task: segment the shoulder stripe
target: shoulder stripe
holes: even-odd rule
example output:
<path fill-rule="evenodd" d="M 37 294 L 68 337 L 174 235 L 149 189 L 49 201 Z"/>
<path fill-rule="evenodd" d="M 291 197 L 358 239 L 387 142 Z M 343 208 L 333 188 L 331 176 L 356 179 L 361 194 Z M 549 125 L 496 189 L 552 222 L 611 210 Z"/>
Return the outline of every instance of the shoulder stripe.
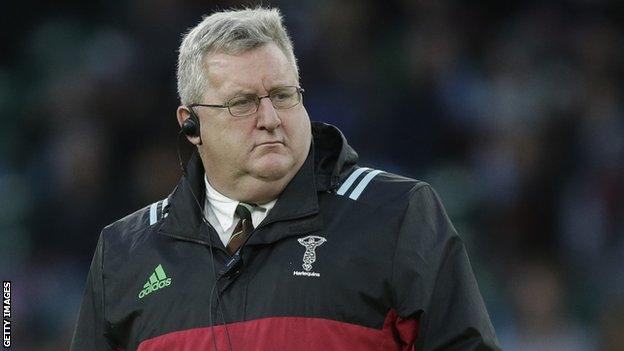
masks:
<path fill-rule="evenodd" d="M 344 195 L 352 185 L 359 176 L 364 172 L 371 169 L 366 167 L 362 167 L 357 169 L 351 173 L 351 174 L 347 179 L 342 185 L 337 192 L 338 195 Z"/>
<path fill-rule="evenodd" d="M 158 202 L 154 202 L 150 207 L 149 214 L 150 221 L 150 225 L 152 225 L 156 223 L 157 219 L 157 208 Z"/>
<path fill-rule="evenodd" d="M 164 213 L 163 218 L 167 217 L 168 213 L 168 197 L 164 199 L 162 205 L 162 212 Z"/>
<path fill-rule="evenodd" d="M 156 212 L 157 218 L 158 219 L 162 218 L 163 208 L 162 204 L 162 200 L 160 201 L 158 201 L 157 204 Z"/>
<path fill-rule="evenodd" d="M 167 217 L 168 213 L 168 198 L 164 199 L 156 202 L 150 205 L 149 210 L 149 225 L 153 225 L 160 219 Z"/>
<path fill-rule="evenodd" d="M 350 195 L 349 197 L 353 200 L 357 200 L 368 184 L 374 177 L 383 171 L 379 170 L 375 170 L 370 172 L 363 178 Z"/>

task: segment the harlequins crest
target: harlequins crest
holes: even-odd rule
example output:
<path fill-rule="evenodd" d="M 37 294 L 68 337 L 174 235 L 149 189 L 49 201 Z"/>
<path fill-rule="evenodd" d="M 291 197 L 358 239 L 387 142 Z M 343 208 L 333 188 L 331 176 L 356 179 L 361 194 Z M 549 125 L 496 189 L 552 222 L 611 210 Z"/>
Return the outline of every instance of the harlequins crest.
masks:
<path fill-rule="evenodd" d="M 312 268 L 312 264 L 316 261 L 316 257 L 315 248 L 323 244 L 323 243 L 327 241 L 324 237 L 310 235 L 306 237 L 298 239 L 299 243 L 304 246 L 306 250 L 303 257 L 303 264 L 302 266 L 304 270 L 309 272 Z"/>

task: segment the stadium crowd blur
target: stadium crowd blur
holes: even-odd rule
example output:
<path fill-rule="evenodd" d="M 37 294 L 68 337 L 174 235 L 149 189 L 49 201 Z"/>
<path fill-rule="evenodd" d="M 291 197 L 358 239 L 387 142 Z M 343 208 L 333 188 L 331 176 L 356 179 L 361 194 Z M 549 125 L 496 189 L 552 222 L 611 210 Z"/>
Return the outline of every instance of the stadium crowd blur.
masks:
<path fill-rule="evenodd" d="M 452 219 L 467 244 L 477 278 L 504 350 L 624 350 L 624 34 L 624 13 L 616 2 L 592 1 L 368 1 L 262 1 L 281 8 L 293 40 L 300 67 L 305 104 L 312 119 L 339 125 L 361 157 L 363 164 L 428 181 L 437 189 Z M 54 2 L 36 5 L 28 1 L 14 2 L 0 14 L 0 146 L 0 272 L 3 280 L 13 280 L 13 344 L 15 350 L 64 350 L 68 347 L 91 258 L 101 227 L 171 192 L 180 175 L 175 148 L 177 135 L 175 66 L 181 34 L 212 10 L 240 5 L 237 1 L 134 1 Z"/>

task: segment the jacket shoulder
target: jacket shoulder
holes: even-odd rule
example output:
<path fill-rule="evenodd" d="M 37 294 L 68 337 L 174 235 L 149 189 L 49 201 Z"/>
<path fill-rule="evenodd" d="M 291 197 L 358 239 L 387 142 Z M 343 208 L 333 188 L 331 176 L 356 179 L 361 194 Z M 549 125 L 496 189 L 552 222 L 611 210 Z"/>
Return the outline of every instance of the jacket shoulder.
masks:
<path fill-rule="evenodd" d="M 342 196 L 349 200 L 373 206 L 387 201 L 391 201 L 403 196 L 407 199 L 411 192 L 422 187 L 430 186 L 426 182 L 378 169 L 356 166 L 348 174 L 344 176 L 336 193 L 336 195 Z"/>
<path fill-rule="evenodd" d="M 108 225 L 102 230 L 102 234 L 109 241 L 112 239 L 116 241 L 123 241 L 125 239 L 139 235 L 154 226 L 168 216 L 169 198 L 164 198 L 164 199 L 157 201 L 142 208 Z"/>

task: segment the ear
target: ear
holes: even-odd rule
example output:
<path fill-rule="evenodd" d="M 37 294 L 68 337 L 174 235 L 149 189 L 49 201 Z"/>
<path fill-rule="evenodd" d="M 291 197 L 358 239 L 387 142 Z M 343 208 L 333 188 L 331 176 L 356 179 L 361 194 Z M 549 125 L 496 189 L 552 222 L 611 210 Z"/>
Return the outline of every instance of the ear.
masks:
<path fill-rule="evenodd" d="M 187 119 L 191 117 L 191 112 L 187 106 L 182 105 L 177 108 L 176 113 L 178 122 L 181 129 L 183 124 Z M 199 134 L 198 136 L 192 136 L 186 135 L 186 136 L 190 143 L 197 146 L 202 144 L 201 137 L 201 130 L 200 125 L 197 126 Z"/>

